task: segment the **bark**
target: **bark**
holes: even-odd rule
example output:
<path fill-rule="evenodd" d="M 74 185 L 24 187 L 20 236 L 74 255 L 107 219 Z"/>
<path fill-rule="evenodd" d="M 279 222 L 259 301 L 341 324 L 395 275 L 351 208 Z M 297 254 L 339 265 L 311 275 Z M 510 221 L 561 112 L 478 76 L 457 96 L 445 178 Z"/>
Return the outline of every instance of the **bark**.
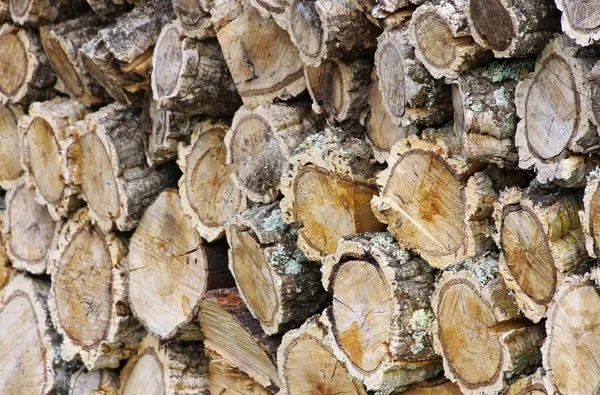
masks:
<path fill-rule="evenodd" d="M 14 276 L 15 272 L 11 265 L 2 237 L 0 232 L 0 292 L 9 282 L 13 275 Z M 4 213 L 0 212 L 0 216 Z"/>
<path fill-rule="evenodd" d="M 291 5 L 292 1 L 290 0 L 250 0 L 250 4 L 257 9 L 263 18 L 272 17 L 275 22 L 284 30 L 288 31 L 288 22 L 286 18 L 286 12 L 287 8 Z"/>
<path fill-rule="evenodd" d="M 228 363 L 224 358 L 213 352 L 208 351 L 209 361 L 209 373 L 210 389 L 212 394 L 227 395 L 270 395 L 273 393 L 267 390 L 247 375 Z"/>
<path fill-rule="evenodd" d="M 556 5 L 561 12 L 562 10 L 561 26 L 563 31 L 580 45 L 585 46 L 596 44 L 600 39 L 600 11 L 595 3 L 590 1 L 580 0 L 567 1 L 563 0 L 555 0 Z"/>
<path fill-rule="evenodd" d="M 524 395 L 528 394 L 537 395 L 544 395 L 549 394 L 543 382 L 545 373 L 542 369 L 538 369 L 535 373 L 529 376 L 523 377 L 519 379 L 510 386 L 507 392 L 507 395 Z"/>
<path fill-rule="evenodd" d="M 215 30 L 217 33 L 224 27 L 240 15 L 243 11 L 243 0 L 199 0 L 203 7 L 211 13 L 211 21 Z"/>
<path fill-rule="evenodd" d="M 0 140 L 3 142 L 0 145 L 0 188 L 7 190 L 11 188 L 16 183 L 23 173 L 23 169 L 21 165 L 21 141 L 19 135 L 18 122 L 24 113 L 22 107 L 18 105 L 4 105 L 0 104 Z"/>
<path fill-rule="evenodd" d="M 39 26 L 74 17 L 89 10 L 88 6 L 85 0 L 9 0 L 10 15 L 13 22 L 18 25 Z"/>
<path fill-rule="evenodd" d="M 582 209 L 579 213 L 579 215 L 585 237 L 586 248 L 589 256 L 596 258 L 600 257 L 600 236 L 597 229 L 600 229 L 600 225 L 598 221 L 600 220 L 599 203 L 600 193 L 598 192 L 600 184 L 600 173 L 596 170 L 588 175 L 583 201 L 583 205 Z"/>
<path fill-rule="evenodd" d="M 94 12 L 101 16 L 109 18 L 115 18 L 128 10 L 132 7 L 130 0 L 86 0 Z"/>
<path fill-rule="evenodd" d="M 392 395 L 462 395 L 462 393 L 457 385 L 442 377 L 443 378 L 433 379 L 409 386 L 406 390 L 400 392 L 396 392 Z"/>
<path fill-rule="evenodd" d="M 10 0 L 0 0 L 0 23 L 10 22 L 11 20 L 9 4 Z"/>
<path fill-rule="evenodd" d="M 106 369 L 89 371 L 83 368 L 72 375 L 70 383 L 70 394 L 75 395 L 116 395 L 119 387 L 118 378 L 118 374 L 114 371 Z"/>
<path fill-rule="evenodd" d="M 210 12 L 203 7 L 200 0 L 173 0 L 173 8 L 174 12 L 177 17 L 177 21 L 182 29 L 185 36 L 198 39 L 214 38 L 216 34 L 210 18 Z"/>

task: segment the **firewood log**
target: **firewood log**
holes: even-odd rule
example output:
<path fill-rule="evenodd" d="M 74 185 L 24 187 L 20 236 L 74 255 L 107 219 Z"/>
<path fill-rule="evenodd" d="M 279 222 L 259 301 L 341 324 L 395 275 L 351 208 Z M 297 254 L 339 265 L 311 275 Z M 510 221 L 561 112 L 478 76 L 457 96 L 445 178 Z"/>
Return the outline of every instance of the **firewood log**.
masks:
<path fill-rule="evenodd" d="M 524 169 L 535 169 L 538 180 L 543 183 L 552 181 L 568 187 L 583 186 L 585 182 L 585 177 L 591 168 L 584 156 L 598 147 L 597 125 L 593 123 L 592 85 L 586 77 L 600 56 L 600 50 L 585 51 L 565 36 L 558 36 L 547 45 L 537 61 L 535 71 L 517 85 L 515 102 L 520 120 L 515 138 L 519 154 L 519 166 Z"/>
<path fill-rule="evenodd" d="M 519 379 L 512 384 L 511 385 L 506 393 L 508 395 L 544 395 L 548 394 L 548 393 L 543 381 L 543 377 L 546 373 L 541 370 L 543 369 L 538 369 L 535 373 L 529 376 L 523 377 Z"/>
<path fill-rule="evenodd" d="M 562 10 L 561 26 L 563 31 L 580 45 L 585 46 L 591 45 L 597 43 L 600 39 L 600 10 L 595 2 L 583 0 L 555 0 L 556 5 L 561 12 Z"/>
<path fill-rule="evenodd" d="M 287 8 L 291 5 L 292 1 L 290 0 L 249 0 L 253 7 L 257 9 L 263 18 L 273 17 L 273 19 L 282 29 L 287 31 L 288 27 L 288 21 L 286 18 L 286 12 Z"/>
<path fill-rule="evenodd" d="M 11 188 L 17 181 L 23 173 L 23 169 L 21 165 L 21 143 L 18 128 L 18 120 L 23 114 L 23 110 L 21 106 L 17 105 L 4 105 L 0 104 L 0 140 L 3 142 L 0 145 L 0 188 L 7 190 Z"/>
<path fill-rule="evenodd" d="M 125 13 L 132 8 L 134 1 L 132 0 L 86 0 L 94 12 L 99 15 L 103 17 L 115 19 Z"/>
<path fill-rule="evenodd" d="M 118 395 L 150 394 L 155 395 L 161 394 L 168 395 L 210 395 L 208 376 L 208 360 L 204 354 L 204 349 L 201 342 L 167 343 L 162 343 L 157 339 L 149 335 L 140 344 L 137 354 L 129 359 L 120 374 L 120 388 Z"/>
<path fill-rule="evenodd" d="M 236 223 L 227 228 L 227 237 L 230 248 L 229 255 L 229 267 L 235 279 L 240 295 L 253 315 L 260 323 L 266 334 L 273 335 L 300 325 L 309 317 L 322 308 L 327 298 L 321 284 L 321 276 L 318 263 L 309 261 L 297 246 L 297 233 L 295 228 L 285 224 L 282 219 L 282 213 L 278 202 L 265 206 L 257 206 L 239 215 Z"/>
<path fill-rule="evenodd" d="M 10 0 L 0 0 L 0 23 L 10 22 L 11 20 L 10 12 L 10 8 L 9 4 Z"/>
<path fill-rule="evenodd" d="M 269 337 L 262 330 L 258 321 L 254 319 L 244 304 L 236 288 L 209 291 L 206 297 L 200 304 L 199 316 L 201 328 L 205 338 L 204 344 L 207 349 L 220 355 L 231 365 L 248 375 L 258 383 L 270 391 L 277 392 L 281 386 L 276 367 L 276 352 L 281 340 L 279 337 Z"/>
<path fill-rule="evenodd" d="M 391 395 L 463 395 L 458 386 L 443 377 L 437 379 L 433 379 L 409 386 L 406 390 L 399 392 L 395 392 Z M 531 395 L 531 394 L 518 394 L 521 395 Z M 539 394 L 532 394 L 535 395 Z"/>
<path fill-rule="evenodd" d="M 223 358 L 216 353 L 208 351 L 207 354 L 209 357 L 209 378 L 211 394 L 228 395 L 270 395 L 273 393 L 267 390 L 247 375 L 231 365 Z"/>
<path fill-rule="evenodd" d="M 232 176 L 236 186 L 246 194 L 250 200 L 255 202 L 268 203 L 274 201 L 279 194 L 281 176 L 287 167 L 287 163 L 292 153 L 306 137 L 317 132 L 321 125 L 320 119 L 315 115 L 305 103 L 289 105 L 264 105 L 253 108 L 245 106 L 241 107 L 234 116 L 231 128 L 225 136 L 225 143 L 227 150 L 227 164 L 233 164 L 235 170 Z"/>
<path fill-rule="evenodd" d="M 203 7 L 209 11 L 211 16 L 211 21 L 215 30 L 217 33 L 224 27 L 239 16 L 243 12 L 245 0 L 199 0 Z"/>
<path fill-rule="evenodd" d="M 543 338 L 543 329 L 522 317 L 513 298 L 505 287 L 503 280 L 498 273 L 498 262 L 496 256 L 489 254 L 475 260 L 467 260 L 453 270 L 445 271 L 437 285 L 432 298 L 432 305 L 435 315 L 433 327 L 435 351 L 443 358 L 445 375 L 459 386 L 465 394 L 496 394 L 507 388 L 506 378 L 519 374 L 530 366 L 534 366 L 540 362 L 540 348 Z"/>
<path fill-rule="evenodd" d="M 362 0 L 354 0 L 366 3 L 370 2 L 377 3 L 370 7 L 373 15 L 379 18 L 384 17 L 384 18 L 392 14 L 403 11 L 412 7 L 420 5 L 426 2 L 427 0 Z"/>
<path fill-rule="evenodd" d="M 211 242 L 221 238 L 225 233 L 224 225 L 238 213 L 242 212 L 247 207 L 247 200 L 243 192 L 236 188 L 231 177 L 235 167 L 226 163 L 226 151 L 224 138 L 229 128 L 227 124 L 217 121 L 205 120 L 195 125 L 190 145 L 186 146 L 180 145 L 178 163 L 183 175 L 179 181 L 182 209 L 202 237 Z"/>
<path fill-rule="evenodd" d="M 205 244 L 182 211 L 180 205 L 180 200 L 176 190 L 168 189 L 160 194 L 154 203 L 147 208 L 130 241 L 128 259 L 128 297 L 133 313 L 152 334 L 161 339 L 201 340 L 202 336 L 196 320 L 198 303 L 208 290 L 233 286 L 234 282 L 227 268 L 227 248 L 223 243 L 213 245 Z"/>
<path fill-rule="evenodd" d="M 353 135 L 353 129 L 327 128 L 324 132 L 311 136 L 298 148 L 281 180 L 283 197 L 281 201 L 284 223 L 298 223 L 298 246 L 304 253 L 308 259 L 317 261 L 336 251 L 338 240 L 342 237 L 358 233 L 383 230 L 384 225 L 379 222 L 367 204 L 376 193 L 375 174 L 380 169 L 372 163 L 370 148 L 362 138 L 362 129 L 358 129 L 359 134 Z"/>
<path fill-rule="evenodd" d="M 0 291 L 8 284 L 11 278 L 15 273 L 15 272 L 11 265 L 1 233 L 0 234 Z M 2 215 L 2 211 L 0 211 L 0 216 Z"/>
<path fill-rule="evenodd" d="M 210 18 L 210 10 L 205 8 L 200 0 L 173 0 L 173 10 L 182 29 L 185 36 L 198 39 L 214 38 L 216 34 Z"/>
<path fill-rule="evenodd" d="M 589 256 L 596 258 L 600 257 L 600 234 L 598 234 L 598 229 L 600 229 L 599 221 L 600 217 L 598 209 L 600 196 L 599 190 L 600 186 L 600 172 L 596 169 L 588 175 L 583 202 L 583 206 L 579 214 L 585 237 L 586 247 Z"/>
<path fill-rule="evenodd" d="M 118 378 L 118 374 L 114 371 L 106 369 L 89 371 L 82 367 L 79 371 L 75 372 L 71 378 L 70 385 L 70 395 L 116 395 L 119 387 Z"/>
<path fill-rule="evenodd" d="M 76 16 L 89 10 L 88 5 L 85 0 L 9 0 L 10 15 L 13 22 L 19 25 L 31 25 L 36 26 L 43 25 L 55 22 L 59 20 L 64 20 Z"/>
<path fill-rule="evenodd" d="M 431 267 L 422 259 L 411 255 L 405 250 L 400 249 L 394 237 L 388 233 L 366 233 L 340 239 L 336 253 L 323 259 L 323 286 L 333 294 L 333 304 L 328 313 L 334 340 L 334 353 L 339 360 L 343 361 L 352 376 L 361 379 L 368 390 L 389 393 L 394 389 L 435 377 L 442 371 L 441 361 L 433 350 L 431 331 L 433 315 L 430 303 L 436 276 Z"/>

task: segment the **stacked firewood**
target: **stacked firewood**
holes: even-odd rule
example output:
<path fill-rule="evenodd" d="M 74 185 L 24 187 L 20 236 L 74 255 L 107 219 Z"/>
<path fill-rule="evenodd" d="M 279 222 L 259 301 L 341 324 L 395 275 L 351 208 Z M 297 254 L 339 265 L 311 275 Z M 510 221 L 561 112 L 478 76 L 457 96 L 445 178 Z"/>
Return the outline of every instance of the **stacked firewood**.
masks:
<path fill-rule="evenodd" d="M 538 394 L 589 395 L 600 392 L 600 272 L 595 263 L 600 251 L 600 2 L 593 0 L 0 0 L 0 394 L 140 394 L 267 394 L 298 395 Z"/>

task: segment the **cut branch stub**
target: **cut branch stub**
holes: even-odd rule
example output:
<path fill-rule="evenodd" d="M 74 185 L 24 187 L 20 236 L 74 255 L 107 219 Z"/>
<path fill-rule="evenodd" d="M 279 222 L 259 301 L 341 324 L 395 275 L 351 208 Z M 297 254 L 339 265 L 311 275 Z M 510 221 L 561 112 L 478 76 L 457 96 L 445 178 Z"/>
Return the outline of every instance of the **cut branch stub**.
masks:
<path fill-rule="evenodd" d="M 585 46 L 592 45 L 600 40 L 600 9 L 596 3 L 592 0 L 555 0 L 556 5 L 562 13 L 561 26 L 563 31 L 580 45 Z"/>
<path fill-rule="evenodd" d="M 374 52 L 377 45 L 376 38 L 380 31 L 378 27 L 371 23 L 365 14 L 353 7 L 350 0 L 293 0 L 286 12 L 286 18 L 288 22 L 288 30 L 291 40 L 298 48 L 303 62 L 308 66 L 317 67 L 325 60 L 351 58 Z"/>
<path fill-rule="evenodd" d="M 485 63 L 493 58 L 492 51 L 477 44 L 470 35 L 470 31 L 464 13 L 464 3 L 447 0 L 442 0 L 435 2 L 425 3 L 417 8 L 412 17 L 409 28 L 409 38 L 411 43 L 415 48 L 415 55 L 436 79 L 444 77 L 451 79 L 457 78 L 465 71 Z"/>
<path fill-rule="evenodd" d="M 6 210 L 3 214 L 2 227 L 3 238 L 8 256 L 14 267 L 35 274 L 42 274 L 46 272 L 48 256 L 55 245 L 60 223 L 54 221 L 47 208 L 36 201 L 35 190 L 27 188 L 23 178 L 6 194 Z"/>
<path fill-rule="evenodd" d="M 514 291 L 516 301 L 523 313 L 535 323 L 546 316 L 546 311 L 564 274 L 574 270 L 589 260 L 585 247 L 585 239 L 578 215 L 580 196 L 561 189 L 538 187 L 533 186 L 525 190 L 511 188 L 502 192 L 496 205 L 494 215 L 498 232 L 496 236 L 498 246 L 501 252 L 500 261 L 500 273 L 503 277 L 508 288 Z"/>
<path fill-rule="evenodd" d="M 158 395 L 210 395 L 208 376 L 208 360 L 204 353 L 204 348 L 201 342 L 162 343 L 154 337 L 149 335 L 141 342 L 137 354 L 129 359 L 120 374 L 120 384 L 119 395 L 135 395 L 139 394 Z"/>
<path fill-rule="evenodd" d="M 332 351 L 333 336 L 326 326 L 320 321 L 319 316 L 313 316 L 299 328 L 286 333 L 278 350 L 277 357 L 279 375 L 283 386 L 280 391 L 280 395 L 291 395 L 304 393 L 319 394 L 367 395 L 367 393 L 360 381 L 350 376 L 343 363 L 336 359 Z"/>
<path fill-rule="evenodd" d="M 317 132 L 320 126 L 320 119 L 312 113 L 308 105 L 304 103 L 291 105 L 264 105 L 253 108 L 245 106 L 241 107 L 234 116 L 231 128 L 225 136 L 225 143 L 227 150 L 227 163 L 234 165 L 235 171 L 232 176 L 237 187 L 247 195 L 249 199 L 256 202 L 267 203 L 274 201 L 279 194 L 280 184 L 280 178 L 287 166 L 288 159 L 300 143 L 308 136 Z"/>
<path fill-rule="evenodd" d="M 293 98 L 305 91 L 306 87 L 303 72 L 303 65 L 297 48 L 293 45 L 287 32 L 279 27 L 272 18 L 263 18 L 256 9 L 248 4 L 244 8 L 243 12 L 218 32 L 217 37 L 226 61 L 240 96 L 245 105 L 254 106 Z"/>
<path fill-rule="evenodd" d="M 37 26 L 55 22 L 61 20 L 68 19 L 88 10 L 88 6 L 85 0 L 9 0 L 10 15 L 13 22 L 19 25 L 32 25 Z"/>
<path fill-rule="evenodd" d="M 236 288 L 209 291 L 200 305 L 199 315 L 201 328 L 205 338 L 204 344 L 207 349 L 220 355 L 231 365 L 247 374 L 262 386 L 273 392 L 277 392 L 281 386 L 276 367 L 276 352 L 281 340 L 279 337 L 269 337 L 262 330 L 258 321 L 254 319 L 244 304 Z"/>
<path fill-rule="evenodd" d="M 445 375 L 459 386 L 464 393 L 488 395 L 496 394 L 507 387 L 506 378 L 517 375 L 530 366 L 534 366 L 540 362 L 540 348 L 543 338 L 543 330 L 541 326 L 532 324 L 520 316 L 516 303 L 505 287 L 502 278 L 497 274 L 498 266 L 497 257 L 490 254 L 477 259 L 466 261 L 454 271 L 444 271 L 431 300 L 436 318 L 433 325 L 435 351 L 443 358 Z"/>
<path fill-rule="evenodd" d="M 36 195 L 38 202 L 46 205 L 50 214 L 56 220 L 66 217 L 73 211 L 82 205 L 77 196 L 78 188 L 66 185 L 64 174 L 67 170 L 62 145 L 68 135 L 67 129 L 75 123 L 83 119 L 87 112 L 82 104 L 74 100 L 57 97 L 45 102 L 34 102 L 29 109 L 29 115 L 22 117 L 19 122 L 19 127 L 22 151 L 21 160 L 27 175 L 28 185 L 35 188 Z"/>
<path fill-rule="evenodd" d="M 521 57 L 539 53 L 553 36 L 560 29 L 559 14 L 552 0 L 530 0 L 526 1 L 500 0 L 467 0 L 465 15 L 468 21 L 472 37 L 480 46 L 491 48 L 497 58 Z"/>
<path fill-rule="evenodd" d="M 233 366 L 224 358 L 213 352 L 207 351 L 209 359 L 209 378 L 211 394 L 230 395 L 272 395 L 272 392 L 267 390 L 250 377 Z"/>
<path fill-rule="evenodd" d="M 53 87 L 56 82 L 56 76 L 43 49 L 39 35 L 36 31 L 25 28 L 21 28 L 5 23 L 0 29 L 0 70 L 0 102 L 4 104 L 11 103 L 26 106 L 36 100 L 42 101 L 52 98 L 56 93 Z"/>
<path fill-rule="evenodd" d="M 532 375 L 521 378 L 512 384 L 507 391 L 506 395 L 547 395 L 548 392 L 543 381 L 546 373 L 540 368 Z"/>
<path fill-rule="evenodd" d="M 240 295 L 254 316 L 260 323 L 266 334 L 272 335 L 300 325 L 309 317 L 322 307 L 327 300 L 327 296 L 320 283 L 321 277 L 318 264 L 307 260 L 296 244 L 297 234 L 295 229 L 283 222 L 278 202 L 265 206 L 259 206 L 246 211 L 238 216 L 237 224 L 227 228 L 228 243 L 231 248 L 229 254 L 229 267 L 235 279 Z"/>
<path fill-rule="evenodd" d="M 168 165 L 155 169 L 151 168 L 146 161 L 144 146 L 147 135 L 141 126 L 138 112 L 115 102 L 94 113 L 88 114 L 84 120 L 77 123 L 71 130 L 70 139 L 74 141 L 67 149 L 69 172 L 75 185 L 80 185 L 83 197 L 87 202 L 90 209 L 90 218 L 106 233 L 115 227 L 122 231 L 127 231 L 135 228 L 146 207 L 150 205 L 163 188 L 175 184 L 177 171 L 174 166 Z"/>
<path fill-rule="evenodd" d="M 539 181 L 543 183 L 552 181 L 568 187 L 584 186 L 585 178 L 591 167 L 586 163 L 585 154 L 596 148 L 599 143 L 597 132 L 597 126 L 593 124 L 592 83 L 586 77 L 600 56 L 600 51 L 584 51 L 565 36 L 558 36 L 547 45 L 537 61 L 534 73 L 517 85 L 515 103 L 520 120 L 515 138 L 519 154 L 519 166 L 524 169 L 535 169 Z"/>
<path fill-rule="evenodd" d="M 410 255 L 407 251 L 400 249 L 394 237 L 388 233 L 366 233 L 341 239 L 336 253 L 328 256 L 323 261 L 322 270 L 324 287 L 333 294 L 333 305 L 327 312 L 335 342 L 334 353 L 339 360 L 344 362 L 352 376 L 361 379 L 368 390 L 388 394 L 394 389 L 435 377 L 442 371 L 441 361 L 433 351 L 431 332 L 433 316 L 429 300 L 434 288 L 435 272 L 423 259 Z"/>
<path fill-rule="evenodd" d="M 173 9 L 178 22 L 183 30 L 183 34 L 188 37 L 200 39 L 214 38 L 216 34 L 210 18 L 210 14 L 209 10 L 204 8 L 201 0 L 173 0 Z"/>
<path fill-rule="evenodd" d="M 168 189 L 159 195 L 155 202 L 147 208 L 130 242 L 128 260 L 128 285 L 129 299 L 133 313 L 144 325 L 149 332 L 162 339 L 180 338 L 186 340 L 201 340 L 200 329 L 195 321 L 198 303 L 208 290 L 231 286 L 235 283 L 227 269 L 227 247 L 222 244 L 211 245 L 205 244 L 182 211 L 180 205 L 180 200 L 176 190 Z"/>
<path fill-rule="evenodd" d="M 364 140 L 349 134 L 350 129 L 328 128 L 323 132 L 309 137 L 298 149 L 290 161 L 289 170 L 281 177 L 283 197 L 281 204 L 285 223 L 298 223 L 298 246 L 310 260 L 320 261 L 324 256 L 336 252 L 338 241 L 341 237 L 358 233 L 383 230 L 384 225 L 379 222 L 371 211 L 368 203 L 377 192 L 374 177 L 379 168 L 372 163 L 370 148 Z"/>
<path fill-rule="evenodd" d="M 247 200 L 243 192 L 235 187 L 231 176 L 235 167 L 226 163 L 226 150 L 224 138 L 229 129 L 228 125 L 222 122 L 208 120 L 196 123 L 189 147 L 180 145 L 178 163 L 183 175 L 179 181 L 182 211 L 188 216 L 200 235 L 210 242 L 220 238 L 225 234 L 224 226 L 232 217 L 246 208 Z"/>
<path fill-rule="evenodd" d="M 445 129 L 425 131 L 422 138 L 413 135 L 397 143 L 393 148 L 387 160 L 389 167 L 378 175 L 377 182 L 381 194 L 373 198 L 371 204 L 373 211 L 380 221 L 388 224 L 388 229 L 396 238 L 402 247 L 416 252 L 422 256 L 434 267 L 445 268 L 462 260 L 480 255 L 493 244 L 489 230 L 493 222 L 491 217 L 496 196 L 491 179 L 483 172 L 475 173 L 480 167 L 470 164 L 460 157 L 456 156 L 458 148 L 453 138 L 453 131 Z"/>
<path fill-rule="evenodd" d="M 74 395 L 116 395 L 119 387 L 118 376 L 116 372 L 107 369 L 88 371 L 84 368 L 82 368 L 72 375 L 70 383 L 70 390 L 69 394 Z"/>
<path fill-rule="evenodd" d="M 162 109 L 175 110 L 189 115 L 208 114 L 212 116 L 233 115 L 242 103 L 228 69 L 220 47 L 216 40 L 199 40 L 182 36 L 182 29 L 176 24 L 167 24 L 162 30 L 157 40 L 153 55 L 152 87 L 153 97 L 157 102 L 157 106 Z"/>
<path fill-rule="evenodd" d="M 23 169 L 21 165 L 21 143 L 18 128 L 18 124 L 19 118 L 23 116 L 23 111 L 21 106 L 15 105 L 4 105 L 0 104 L 0 140 L 3 142 L 0 145 L 0 188 L 7 190 L 11 188 L 18 180 L 23 173 Z"/>

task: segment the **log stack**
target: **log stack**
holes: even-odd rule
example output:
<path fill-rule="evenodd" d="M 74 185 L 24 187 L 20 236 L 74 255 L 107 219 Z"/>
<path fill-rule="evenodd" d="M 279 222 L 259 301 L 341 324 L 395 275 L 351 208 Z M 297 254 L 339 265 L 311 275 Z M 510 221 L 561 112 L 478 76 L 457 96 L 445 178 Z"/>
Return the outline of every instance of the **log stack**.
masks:
<path fill-rule="evenodd" d="M 597 395 L 600 391 L 600 195 L 600 1 L 583 0 L 0 0 L 0 395 L 277 395 Z"/>

